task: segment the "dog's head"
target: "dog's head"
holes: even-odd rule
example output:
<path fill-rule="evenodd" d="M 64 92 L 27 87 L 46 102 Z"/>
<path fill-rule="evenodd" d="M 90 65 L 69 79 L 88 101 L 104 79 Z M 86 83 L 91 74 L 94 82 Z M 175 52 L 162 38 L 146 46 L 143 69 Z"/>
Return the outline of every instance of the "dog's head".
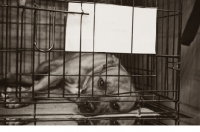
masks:
<path fill-rule="evenodd" d="M 117 65 L 104 68 L 101 70 L 97 72 L 92 76 L 88 77 L 87 82 L 84 86 L 83 90 L 81 92 L 81 98 L 78 99 L 78 107 L 81 113 L 87 115 L 87 113 L 96 115 L 103 114 L 124 113 L 129 112 L 134 107 L 136 100 L 136 95 L 134 87 L 131 81 L 131 78 L 123 66 L 120 64 L 121 65 Z"/>

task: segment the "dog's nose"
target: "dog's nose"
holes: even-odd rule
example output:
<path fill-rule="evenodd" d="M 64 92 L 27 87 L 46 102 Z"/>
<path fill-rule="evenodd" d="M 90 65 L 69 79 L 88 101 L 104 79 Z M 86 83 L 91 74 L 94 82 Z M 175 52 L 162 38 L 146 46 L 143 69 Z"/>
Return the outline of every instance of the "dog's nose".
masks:
<path fill-rule="evenodd" d="M 83 121 L 78 121 L 77 124 L 80 125 L 94 125 L 92 121 L 90 120 L 81 120 Z"/>
<path fill-rule="evenodd" d="M 87 89 L 83 89 L 82 91 L 81 89 L 81 94 L 85 94 Z"/>
<path fill-rule="evenodd" d="M 90 102 L 85 102 L 83 103 L 79 103 L 78 106 L 79 110 L 83 113 L 93 113 L 95 110 L 94 104 Z"/>

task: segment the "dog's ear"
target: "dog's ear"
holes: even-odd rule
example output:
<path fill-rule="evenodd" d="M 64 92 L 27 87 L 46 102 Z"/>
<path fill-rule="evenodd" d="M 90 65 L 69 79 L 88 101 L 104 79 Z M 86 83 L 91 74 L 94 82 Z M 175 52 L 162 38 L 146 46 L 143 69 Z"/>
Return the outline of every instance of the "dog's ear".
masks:
<path fill-rule="evenodd" d="M 103 69 L 105 69 L 109 67 L 115 67 L 119 65 L 119 59 L 113 55 L 112 56 L 111 60 L 109 60 L 106 62 L 108 63 L 103 65 Z"/>

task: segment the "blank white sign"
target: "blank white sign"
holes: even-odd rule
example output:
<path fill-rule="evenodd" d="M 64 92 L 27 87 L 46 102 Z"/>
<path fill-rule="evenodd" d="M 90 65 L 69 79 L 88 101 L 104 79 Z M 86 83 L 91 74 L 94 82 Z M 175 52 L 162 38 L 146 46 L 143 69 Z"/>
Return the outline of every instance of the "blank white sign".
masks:
<path fill-rule="evenodd" d="M 81 51 L 86 52 L 103 52 L 126 53 L 132 53 L 151 54 L 155 54 L 156 23 L 156 19 L 157 9 L 155 8 L 134 8 L 134 14 L 133 13 L 133 8 L 131 7 L 114 5 L 104 4 L 96 4 L 96 5 L 89 3 L 83 3 L 82 8 L 85 13 L 89 13 L 89 15 L 82 15 L 82 29 L 81 26 L 81 14 L 68 14 L 66 30 L 66 40 L 65 51 L 80 51 L 80 43 L 81 45 Z M 69 11 L 77 12 L 81 12 L 81 3 L 69 3 Z M 134 16 L 133 21 L 132 20 L 133 15 Z M 94 8 L 95 10 L 95 16 L 94 13 Z"/>
<path fill-rule="evenodd" d="M 155 52 L 156 36 L 156 19 L 157 9 L 147 8 L 134 8 L 134 14 L 133 31 L 133 51 L 131 52 L 136 53 L 142 53 L 151 54 L 155 54 L 156 50 Z"/>
<path fill-rule="evenodd" d="M 85 10 L 83 11 L 90 14 L 88 15 L 82 15 L 82 25 L 81 42 L 81 51 L 89 52 L 93 51 L 93 34 L 94 16 L 94 4 L 82 4 L 82 8 Z M 81 19 L 81 15 L 77 14 L 68 14 L 67 20 L 66 33 L 66 41 L 65 50 L 68 51 L 79 51 L 80 49 L 80 39 Z M 81 4 L 79 3 L 69 3 L 69 8 L 68 6 L 69 11 L 80 12 L 81 12 Z"/>

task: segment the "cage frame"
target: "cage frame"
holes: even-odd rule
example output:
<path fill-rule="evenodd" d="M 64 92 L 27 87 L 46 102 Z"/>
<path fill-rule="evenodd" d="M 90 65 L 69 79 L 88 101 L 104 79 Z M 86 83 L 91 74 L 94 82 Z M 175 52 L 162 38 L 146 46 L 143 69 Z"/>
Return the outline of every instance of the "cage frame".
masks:
<path fill-rule="evenodd" d="M 53 49 L 54 43 L 50 46 L 50 39 L 47 49 L 41 49 L 37 47 L 37 24 L 35 23 L 37 20 L 37 11 L 41 11 L 50 12 L 53 14 L 57 12 L 60 13 L 64 13 L 64 22 L 60 25 L 65 27 L 63 32 L 65 37 L 66 28 L 67 14 L 70 13 L 85 15 L 89 15 L 83 12 L 71 12 L 67 11 L 67 0 L 59 1 L 51 1 L 49 2 L 55 6 L 56 2 L 65 2 L 65 10 L 55 9 L 56 8 L 51 9 L 41 8 L 37 6 L 41 4 L 39 1 L 37 4 L 36 0 L 32 0 L 33 7 L 31 7 L 20 5 L 11 5 L 11 1 L 3 1 L 0 3 L 0 7 L 2 11 L 2 18 L 0 21 L 0 25 L 2 28 L 1 37 L 2 35 L 2 45 L 0 49 L 1 64 L 1 68 L 0 75 L 3 76 L 4 74 L 6 79 L 7 77 L 8 67 L 11 66 L 11 61 L 7 62 L 10 58 L 9 53 L 13 52 L 16 53 L 16 82 L 15 87 L 22 87 L 18 84 L 20 84 L 22 75 L 32 76 L 32 78 L 35 78 L 36 74 L 34 74 L 35 70 L 35 59 L 36 53 L 44 52 L 50 59 L 50 54 L 56 52 L 61 52 L 65 53 L 65 45 L 62 48 L 64 49 Z M 182 27 L 182 0 L 174 0 L 178 4 L 174 6 L 174 10 L 168 9 L 164 9 L 164 0 L 149 0 L 158 6 L 162 3 L 163 9 L 158 8 L 158 12 L 162 12 L 162 16 L 157 18 L 157 22 L 158 24 L 158 19 L 162 19 L 161 24 L 159 24 L 163 26 L 163 18 L 167 18 L 166 21 L 167 30 L 166 31 L 166 44 L 169 45 L 169 21 L 170 17 L 174 17 L 173 42 L 173 46 L 175 43 L 175 38 L 177 34 L 177 47 L 173 49 L 173 54 L 169 54 L 169 47 L 168 45 L 166 51 L 168 54 L 144 55 L 133 55 L 132 50 L 130 56 L 127 56 L 123 54 L 115 54 L 120 58 L 130 58 L 130 64 L 133 59 L 137 60 L 142 59 L 143 64 L 145 59 L 149 65 L 149 61 L 153 61 L 150 67 L 147 66 L 146 72 L 151 72 L 155 66 L 155 74 L 145 74 L 144 67 L 145 65 L 142 64 L 142 68 L 143 70 L 141 75 L 137 74 L 138 75 L 132 74 L 135 72 L 139 73 L 140 69 L 139 70 L 140 64 L 133 64 L 138 66 L 138 70 L 136 67 L 133 71 L 126 67 L 131 74 L 130 76 L 136 83 L 138 80 L 139 84 L 141 80 L 140 78 L 150 77 L 154 77 L 157 79 L 158 68 L 158 64 L 159 58 L 165 59 L 160 63 L 164 63 L 166 68 L 170 62 L 171 64 L 172 74 L 176 74 L 176 77 L 173 76 L 177 83 L 173 85 L 173 90 L 167 90 L 169 89 L 161 90 L 156 89 L 153 91 L 152 89 L 140 90 L 136 91 L 140 94 L 139 108 L 144 104 L 141 103 L 148 102 L 153 103 L 153 105 L 157 105 L 163 109 L 168 109 L 173 111 L 171 115 L 167 114 L 157 117 L 150 117 L 150 119 L 154 119 L 156 120 L 151 120 L 152 124 L 164 124 L 157 120 L 163 120 L 170 119 L 174 120 L 176 125 L 178 125 L 180 121 L 180 108 L 179 104 L 180 94 L 180 74 L 181 52 L 181 46 L 180 42 Z M 24 24 L 24 11 L 29 10 L 34 11 L 34 20 L 33 26 L 36 26 L 33 29 L 33 36 L 32 40 L 33 43 L 31 48 L 23 48 L 24 44 L 24 25 L 26 25 L 26 21 Z M 23 52 L 31 52 L 32 60 L 32 64 L 31 73 L 22 73 L 22 68 Z M 154 104 L 154 100 L 143 100 L 145 92 L 152 92 L 152 98 L 160 98 L 156 101 L 165 102 L 174 102 L 174 109 L 164 106 L 160 104 Z M 12 24 L 17 24 L 16 35 L 16 42 L 17 40 L 16 48 L 11 49 L 11 44 L 9 44 L 9 40 L 12 36 L 8 34 Z M 50 15 L 49 22 L 49 39 L 51 38 L 51 31 L 55 32 L 55 20 L 54 15 Z M 13 8 L 17 8 L 17 22 L 11 22 L 11 14 L 9 14 Z M 148 7 L 148 0 L 143 0 L 143 6 L 140 6 L 138 0 L 134 0 L 132 3 L 132 7 L 135 7 L 136 2 L 140 7 Z M 137 119 L 140 123 L 145 121 L 149 119 L 149 117 L 132 117 L 132 119 Z M 30 119 L 36 126 L 36 122 L 45 121 L 45 120 L 36 118 L 36 112 L 33 117 L 35 118 Z M 36 110 L 36 105 L 39 103 L 35 101 L 34 89 L 34 85 L 33 86 L 32 98 L 34 98 L 33 105 L 34 103 L 34 112 Z M 167 98 L 168 92 L 172 92 L 175 99 Z M 3 118 L 10 115 L 0 115 L 1 119 L 0 122 L 6 122 Z M 65 55 L 63 55 L 63 71 L 65 70 Z M 79 85 L 80 87 L 80 73 L 81 65 L 79 65 Z M 149 84 L 153 82 L 153 80 L 149 81 L 147 78 L 147 89 Z M 161 38 L 162 46 L 164 43 L 164 36 L 162 36 Z M 80 50 L 79 55 L 81 56 L 81 48 L 81 36 L 80 38 Z M 116 1 L 117 4 L 122 3 L 123 5 L 123 1 Z M 69 119 L 59 119 L 62 121 L 71 120 Z M 167 0 L 167 6 L 171 5 L 169 4 L 170 0 Z M 50 97 L 50 90 L 48 90 L 48 97 Z M 156 36 L 157 42 L 157 49 L 158 47 L 158 38 Z M 63 99 L 65 95 L 63 86 Z M 124 1 L 124 6 L 129 2 Z M 166 74 L 168 74 L 168 67 L 164 70 L 167 70 Z M 156 93 L 163 92 L 163 95 L 158 94 Z M 178 6 L 178 11 L 175 10 L 176 6 Z M 3 33 L 3 29 L 6 29 L 5 34 Z M 55 34 L 56 33 L 52 34 L 53 38 L 55 38 Z M 175 34 L 175 27 L 178 31 Z M 94 61 L 94 51 L 93 53 L 93 63 Z M 48 75 L 50 79 L 50 71 L 47 75 Z M 166 86 L 168 88 L 168 84 L 164 82 Z M 5 105 L 5 102 L 0 102 L 0 103 Z M 81 63 L 81 58 L 80 56 L 79 63 Z M 162 35 L 163 35 L 164 29 L 162 29 Z M 66 76 L 63 72 L 63 78 Z M 6 21 L 2 19 L 6 17 Z M 82 26 L 82 18 L 80 24 Z M 80 29 L 80 37 L 81 35 L 81 27 Z M 169 62 L 169 58 L 173 61 Z M 141 87 L 145 87 L 143 83 Z M 80 89 L 78 95 L 80 97 Z M 47 86 L 50 86 L 49 81 Z M 165 74 L 166 78 L 169 77 Z M 6 88 L 7 84 L 3 87 Z M 85 2 L 81 0 L 81 3 Z M 178 26 L 176 27 L 176 21 Z M 65 43 L 65 39 L 62 41 Z M 123 59 L 119 60 L 123 62 Z M 49 62 L 49 68 L 50 66 L 50 60 Z M 45 75 L 43 74 L 37 74 L 40 75 Z M 19 21 L 21 17 L 21 22 Z M 159 25 L 157 24 L 157 29 Z M 56 39 L 51 39 L 54 41 Z M 175 50 L 177 50 L 175 55 Z M 121 77 L 118 75 L 119 79 Z M 34 79 L 32 83 L 34 84 Z M 94 0 L 94 4 L 96 1 Z M 106 55 L 110 53 L 106 53 Z M 127 61 L 124 63 L 128 63 Z M 137 79 L 134 77 L 138 77 Z M 155 86 L 156 88 L 159 86 Z M 4 27 L 2 26 L 7 25 Z M 6 62 L 3 61 L 6 60 Z M 20 64 L 17 63 L 20 62 Z"/>

